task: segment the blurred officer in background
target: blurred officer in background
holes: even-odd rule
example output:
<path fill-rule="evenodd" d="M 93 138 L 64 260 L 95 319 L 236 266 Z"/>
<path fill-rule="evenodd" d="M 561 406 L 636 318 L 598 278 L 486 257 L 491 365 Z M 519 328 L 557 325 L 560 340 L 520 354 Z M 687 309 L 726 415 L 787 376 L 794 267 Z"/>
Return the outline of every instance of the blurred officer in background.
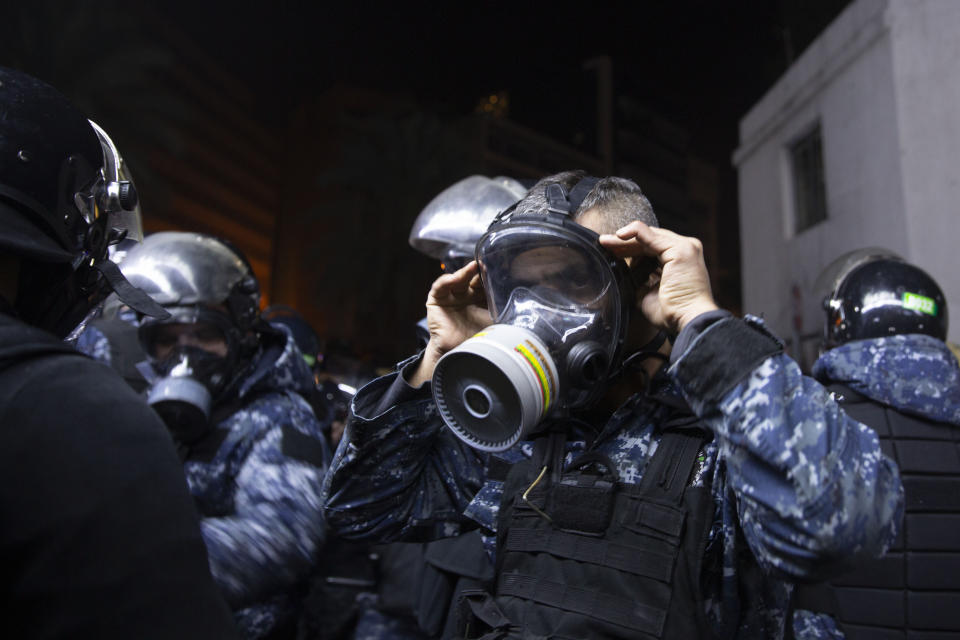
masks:
<path fill-rule="evenodd" d="M 444 273 L 452 273 L 460 269 L 473 259 L 476 244 L 496 215 L 518 201 L 526 193 L 526 189 L 519 181 L 503 176 L 490 177 L 474 175 L 463 179 L 446 188 L 431 200 L 414 221 L 408 240 L 410 246 L 422 253 L 439 261 Z M 416 332 L 421 348 L 426 346 L 430 335 L 426 317 L 417 323 Z"/>
<path fill-rule="evenodd" d="M 335 449 L 342 434 L 353 388 L 339 383 L 327 371 L 326 354 L 321 348 L 320 338 L 302 315 L 294 309 L 286 305 L 274 304 L 264 310 L 262 317 L 268 322 L 289 332 L 295 341 L 314 377 L 314 386 L 307 398 L 328 440 L 331 450 Z"/>
<path fill-rule="evenodd" d="M 294 633 L 304 583 L 326 535 L 319 501 L 320 485 L 331 454 L 312 409 L 301 394 L 310 394 L 314 380 L 294 340 L 286 333 L 260 319 L 258 282 L 244 256 L 221 240 L 200 234 L 168 232 L 153 234 L 129 253 L 121 266 L 126 276 L 171 313 L 167 320 L 141 319 L 139 339 L 150 360 L 148 401 L 166 423 L 183 458 L 187 481 L 202 515 L 201 528 L 210 558 L 210 570 L 235 612 L 238 624 L 248 638 L 287 638 Z"/>
<path fill-rule="evenodd" d="M 888 554 L 832 581 L 832 587 L 804 588 L 799 591 L 796 608 L 831 612 L 838 618 L 848 640 L 960 637 L 960 452 L 960 366 L 945 343 L 948 330 L 948 307 L 942 290 L 929 274 L 885 249 L 867 248 L 842 255 L 823 271 L 815 288 L 823 298 L 825 314 L 824 351 L 813 367 L 813 376 L 827 387 L 848 415 L 876 430 L 884 452 L 899 464 L 905 490 L 905 519 L 896 543 Z"/>
<path fill-rule="evenodd" d="M 3 567 L 3 635 L 13 638 L 237 638 L 228 609 L 211 578 L 194 507 L 166 429 L 144 402 L 115 373 L 73 350 L 61 339 L 75 334 L 112 288 L 126 304 L 152 315 L 165 313 L 126 281 L 107 257 L 108 245 L 123 238 L 123 217 L 137 203 L 134 189 L 118 175 L 119 157 L 110 139 L 54 89 L 25 74 L 0 67 L 0 377 L 0 420 L 4 434 L 0 465 L 0 563 Z"/>

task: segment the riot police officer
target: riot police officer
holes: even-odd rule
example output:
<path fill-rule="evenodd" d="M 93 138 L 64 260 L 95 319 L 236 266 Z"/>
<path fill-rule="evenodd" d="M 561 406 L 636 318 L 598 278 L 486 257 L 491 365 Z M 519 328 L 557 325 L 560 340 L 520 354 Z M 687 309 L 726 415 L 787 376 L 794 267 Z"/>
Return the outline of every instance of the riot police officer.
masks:
<path fill-rule="evenodd" d="M 150 314 L 164 313 L 125 281 L 107 257 L 108 245 L 123 238 L 122 217 L 136 203 L 136 194 L 117 172 L 119 157 L 109 137 L 53 88 L 25 74 L 0 67 L 0 379 L 0 420 L 4 434 L 0 468 L 0 558 L 3 568 L 3 635 L 20 638 L 230 638 L 236 636 L 227 608 L 209 574 L 197 517 L 170 439 L 160 420 L 116 374 L 70 348 L 61 340 L 74 332 L 113 288 L 130 305 Z"/>
<path fill-rule="evenodd" d="M 960 460 L 956 444 L 960 435 L 960 366 L 945 343 L 949 324 L 947 301 L 939 285 L 927 272 L 885 249 L 869 248 L 850 252 L 837 258 L 820 276 L 817 288 L 822 289 L 824 311 L 823 352 L 813 366 L 813 376 L 828 388 L 847 414 L 876 431 L 884 452 L 898 463 L 905 488 L 905 517 L 899 537 L 889 553 L 833 581 L 833 588 L 806 588 L 799 593 L 796 607 L 834 613 L 849 640 L 915 637 L 954 637 L 960 634 L 960 586 L 955 569 L 960 558 L 960 536 L 956 535 L 960 512 L 957 489 L 960 484 Z"/>
<path fill-rule="evenodd" d="M 462 595 L 462 631 L 473 637 L 681 638 L 740 637 L 783 638 L 792 628 L 788 602 L 794 583 L 838 571 L 844 559 L 882 552 L 894 537 L 903 502 L 898 472 L 867 429 L 843 414 L 815 381 L 805 378 L 759 318 L 737 319 L 714 304 L 699 242 L 660 228 L 647 200 L 633 181 L 567 172 L 542 179 L 519 203 L 496 218 L 476 247 L 476 261 L 435 281 L 426 301 L 431 335 L 425 350 L 358 392 L 344 438 L 327 478 L 325 511 L 332 527 L 343 535 L 369 539 L 437 539 L 479 528 L 497 571 L 491 588 Z"/>
<path fill-rule="evenodd" d="M 169 319 L 142 318 L 138 331 L 141 344 L 149 359 L 147 399 L 171 432 L 183 459 L 187 482 L 202 515 L 201 529 L 209 553 L 211 573 L 234 610 L 240 628 L 248 638 L 292 638 L 299 611 L 302 589 L 326 534 L 318 497 L 331 452 L 305 395 L 312 391 L 314 378 L 291 335 L 270 325 L 260 316 L 258 283 L 244 255 L 223 240 L 197 233 L 165 232 L 151 235 L 129 253 L 120 267 L 128 278 L 169 311 Z"/>

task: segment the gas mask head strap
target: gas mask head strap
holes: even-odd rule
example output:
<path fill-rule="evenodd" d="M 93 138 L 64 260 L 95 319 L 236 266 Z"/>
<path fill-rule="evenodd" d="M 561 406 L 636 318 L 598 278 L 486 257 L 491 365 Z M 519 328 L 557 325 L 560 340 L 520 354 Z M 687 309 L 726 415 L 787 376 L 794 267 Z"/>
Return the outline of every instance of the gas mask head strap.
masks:
<path fill-rule="evenodd" d="M 548 205 L 548 211 L 569 216 L 576 212 L 586 197 L 599 182 L 599 178 L 588 176 L 583 178 L 573 186 L 568 194 L 560 183 L 551 184 L 546 186 L 546 197 Z"/>

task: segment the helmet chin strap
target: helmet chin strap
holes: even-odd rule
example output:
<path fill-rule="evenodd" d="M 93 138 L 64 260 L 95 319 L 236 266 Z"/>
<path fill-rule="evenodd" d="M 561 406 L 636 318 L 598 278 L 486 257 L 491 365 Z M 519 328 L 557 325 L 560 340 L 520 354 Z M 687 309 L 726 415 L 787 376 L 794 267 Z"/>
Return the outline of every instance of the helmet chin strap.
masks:
<path fill-rule="evenodd" d="M 125 278 L 117 265 L 109 260 L 101 260 L 93 266 L 102 274 L 109 286 L 117 295 L 122 302 L 139 313 L 161 320 L 170 319 L 170 313 L 156 302 L 142 290 L 134 286 Z"/>

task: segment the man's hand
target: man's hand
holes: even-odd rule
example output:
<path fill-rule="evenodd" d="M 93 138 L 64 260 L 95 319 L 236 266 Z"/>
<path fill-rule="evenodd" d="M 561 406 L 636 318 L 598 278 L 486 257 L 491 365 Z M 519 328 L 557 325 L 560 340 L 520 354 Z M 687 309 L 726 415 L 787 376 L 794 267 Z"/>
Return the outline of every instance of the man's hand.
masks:
<path fill-rule="evenodd" d="M 660 263 L 659 281 L 655 278 L 649 283 L 650 289 L 637 291 L 642 296 L 641 308 L 644 315 L 652 324 L 676 334 L 688 323 L 702 313 L 718 309 L 713 299 L 708 275 L 703 258 L 702 244 L 695 238 L 681 236 L 666 229 L 651 227 L 638 220 L 616 231 L 616 235 L 606 234 L 600 236 L 600 243 L 616 255 L 624 258 L 655 257 Z"/>
<path fill-rule="evenodd" d="M 430 338 L 419 366 L 408 382 L 416 387 L 431 378 L 437 361 L 446 353 L 493 322 L 486 307 L 486 298 L 481 284 L 476 261 L 472 261 L 463 268 L 451 274 L 444 274 L 434 281 L 426 301 L 427 321 Z"/>

